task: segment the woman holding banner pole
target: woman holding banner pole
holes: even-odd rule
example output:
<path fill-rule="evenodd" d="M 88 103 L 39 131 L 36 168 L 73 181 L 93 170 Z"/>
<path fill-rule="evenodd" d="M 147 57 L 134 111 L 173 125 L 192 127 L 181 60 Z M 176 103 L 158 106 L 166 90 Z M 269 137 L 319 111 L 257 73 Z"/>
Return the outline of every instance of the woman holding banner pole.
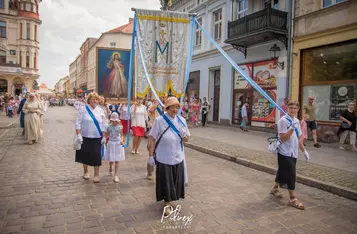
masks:
<path fill-rule="evenodd" d="M 156 119 L 150 133 L 148 145 L 149 154 L 148 163 L 152 166 L 156 166 L 156 197 L 158 202 L 164 199 L 165 215 L 169 215 L 172 210 L 172 203 L 170 202 L 185 198 L 185 188 L 184 161 L 185 155 L 183 143 L 188 141 L 190 134 L 185 119 L 177 115 L 180 108 L 180 103 L 176 97 L 169 97 L 165 106 L 167 113 L 157 118 Z"/>

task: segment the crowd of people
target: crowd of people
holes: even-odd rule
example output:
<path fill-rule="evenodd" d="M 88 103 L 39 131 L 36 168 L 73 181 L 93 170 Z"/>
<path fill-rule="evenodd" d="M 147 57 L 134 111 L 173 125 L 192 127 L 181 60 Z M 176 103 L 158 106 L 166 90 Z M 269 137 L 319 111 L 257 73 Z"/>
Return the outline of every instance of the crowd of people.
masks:
<path fill-rule="evenodd" d="M 125 136 L 131 130 L 133 136 L 132 149 L 132 155 L 140 154 L 139 149 L 142 138 L 145 136 L 146 128 L 150 128 L 149 135 L 149 142 L 147 147 L 149 154 L 147 162 L 148 174 L 148 179 L 152 181 L 152 172 L 156 166 L 156 189 L 157 201 L 164 200 L 165 207 L 167 207 L 166 214 L 170 213 L 171 202 L 185 198 L 185 159 L 183 143 L 188 141 L 190 134 L 185 119 L 178 114 L 180 107 L 180 103 L 176 97 L 169 97 L 165 96 L 162 100 L 165 104 L 165 108 L 159 106 L 156 101 L 152 102 L 149 106 L 144 105 L 144 98 L 137 97 L 132 107 L 125 103 L 119 104 L 107 104 L 105 98 L 95 93 L 90 93 L 87 98 L 87 101 L 81 100 L 76 100 L 73 105 L 79 110 L 75 126 L 76 134 L 74 144 L 76 147 L 75 161 L 79 163 L 83 164 L 83 179 L 88 180 L 89 176 L 88 166 L 94 166 L 94 174 L 93 183 L 100 183 L 99 170 L 103 160 L 109 161 L 109 174 L 112 176 L 115 183 L 119 183 L 118 169 L 119 171 L 119 163 L 125 159 L 125 153 L 124 149 L 125 141 Z"/>

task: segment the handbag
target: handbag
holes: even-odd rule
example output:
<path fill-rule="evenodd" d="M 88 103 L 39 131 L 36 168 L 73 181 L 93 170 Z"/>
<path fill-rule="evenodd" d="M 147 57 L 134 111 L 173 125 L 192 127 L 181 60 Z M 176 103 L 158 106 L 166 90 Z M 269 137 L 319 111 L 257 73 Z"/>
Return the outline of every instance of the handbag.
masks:
<path fill-rule="evenodd" d="M 103 138 L 103 134 L 101 130 L 98 122 L 94 115 L 89 108 L 87 104 L 86 106 L 85 106 L 88 113 L 92 119 L 101 137 L 102 138 Z M 104 144 L 102 144 L 101 147 L 101 155 L 103 159 L 104 156 Z"/>
<path fill-rule="evenodd" d="M 76 150 L 80 150 L 81 148 L 81 143 L 80 145 L 77 141 L 77 134 L 74 135 L 73 145 L 73 149 Z"/>
<path fill-rule="evenodd" d="M 341 128 L 346 129 L 348 129 L 352 126 L 347 123 L 343 122 L 341 124 Z"/>

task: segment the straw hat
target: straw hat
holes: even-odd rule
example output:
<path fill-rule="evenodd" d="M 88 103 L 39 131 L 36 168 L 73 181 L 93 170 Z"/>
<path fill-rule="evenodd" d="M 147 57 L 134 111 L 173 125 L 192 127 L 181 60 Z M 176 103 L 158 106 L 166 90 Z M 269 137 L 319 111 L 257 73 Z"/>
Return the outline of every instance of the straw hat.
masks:
<path fill-rule="evenodd" d="M 120 121 L 118 113 L 114 112 L 113 112 L 110 117 L 110 121 L 119 122 Z"/>
<path fill-rule="evenodd" d="M 166 101 L 165 105 L 165 109 L 167 109 L 171 106 L 175 106 L 176 105 L 180 106 L 180 103 L 176 97 L 169 97 Z"/>

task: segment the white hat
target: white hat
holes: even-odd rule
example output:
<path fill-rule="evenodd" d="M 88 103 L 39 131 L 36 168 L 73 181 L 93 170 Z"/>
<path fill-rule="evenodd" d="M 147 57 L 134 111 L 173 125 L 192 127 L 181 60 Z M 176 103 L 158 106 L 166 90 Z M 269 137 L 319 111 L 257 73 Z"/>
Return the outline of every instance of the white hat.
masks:
<path fill-rule="evenodd" d="M 120 121 L 118 113 L 114 112 L 113 112 L 110 117 L 110 121 L 114 121 L 119 122 Z"/>

